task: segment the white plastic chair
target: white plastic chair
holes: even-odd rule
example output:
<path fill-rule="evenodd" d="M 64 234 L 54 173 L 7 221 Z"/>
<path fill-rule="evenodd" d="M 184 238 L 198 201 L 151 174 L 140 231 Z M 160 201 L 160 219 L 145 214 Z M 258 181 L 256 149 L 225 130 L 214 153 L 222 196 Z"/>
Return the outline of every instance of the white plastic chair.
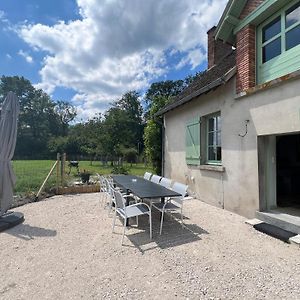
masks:
<path fill-rule="evenodd" d="M 98 178 L 100 183 L 100 186 L 101 200 L 99 201 L 103 202 L 104 209 L 106 207 L 107 203 L 106 199 L 108 198 L 106 197 L 110 197 L 110 196 L 107 183 L 106 181 L 107 181 L 105 177 L 97 173 L 98 174 L 96 174 Z"/>
<path fill-rule="evenodd" d="M 172 180 L 164 177 L 163 176 L 159 184 L 169 189 L 171 188 Z"/>
<path fill-rule="evenodd" d="M 177 182 L 176 181 L 172 187 L 172 190 L 176 191 L 177 193 L 181 194 L 181 196 L 168 198 L 165 203 L 153 203 L 152 206 L 161 212 L 161 213 L 160 236 L 162 233 L 162 229 L 164 217 L 164 213 L 171 212 L 180 212 L 182 227 L 183 225 L 183 204 L 185 200 L 189 200 L 194 198 L 186 196 L 187 192 L 188 186 Z"/>
<path fill-rule="evenodd" d="M 172 180 L 167 178 L 161 177 L 156 175 L 152 175 L 157 177 L 154 182 L 159 184 L 169 189 L 171 188 L 171 186 Z M 161 198 L 151 198 L 147 200 L 150 202 L 150 207 L 151 207 L 153 202 L 160 202 L 161 200 Z M 159 182 L 159 178 L 161 179 Z M 152 179 L 151 180 L 152 182 Z"/>
<path fill-rule="evenodd" d="M 151 179 L 151 183 L 152 182 L 159 184 L 160 181 L 162 177 L 157 175 L 152 175 Z"/>
<path fill-rule="evenodd" d="M 143 203 L 138 203 L 127 206 L 125 204 L 126 200 L 125 199 L 121 193 L 115 190 L 114 191 L 114 197 L 116 206 L 115 209 L 115 214 L 114 216 L 112 232 L 114 232 L 115 222 L 117 214 L 122 218 L 124 219 L 123 231 L 122 240 L 122 246 L 124 238 L 127 220 L 128 218 L 135 217 L 136 217 L 138 221 L 138 216 L 147 214 L 149 216 L 150 230 L 150 241 L 152 238 L 152 227 L 151 210 L 149 206 L 147 204 Z"/>
<path fill-rule="evenodd" d="M 113 183 L 108 180 L 106 180 L 107 190 L 108 191 L 107 193 L 109 196 L 109 208 L 108 215 L 110 215 L 110 213 L 112 210 L 116 205 L 114 191 L 117 191 L 121 193 L 124 198 L 129 198 L 129 203 L 132 202 L 136 202 L 135 203 L 139 202 L 139 201 L 138 197 L 134 196 L 132 193 L 128 194 L 127 194 L 118 188 L 113 186 Z M 130 200 L 131 198 L 131 201 Z"/>
<path fill-rule="evenodd" d="M 152 175 L 152 173 L 146 172 L 145 171 L 144 178 L 144 179 L 149 180 L 150 180 L 150 179 Z"/>

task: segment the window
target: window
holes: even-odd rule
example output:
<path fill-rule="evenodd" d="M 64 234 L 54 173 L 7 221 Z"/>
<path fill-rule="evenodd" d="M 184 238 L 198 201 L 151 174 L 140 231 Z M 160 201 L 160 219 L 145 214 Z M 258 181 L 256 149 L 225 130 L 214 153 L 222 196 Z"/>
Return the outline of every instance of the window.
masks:
<path fill-rule="evenodd" d="M 213 164 L 221 164 L 221 117 L 220 113 L 216 113 L 201 118 L 197 117 L 190 120 L 186 123 L 186 161 L 188 165 Z"/>
<path fill-rule="evenodd" d="M 300 69 L 300 0 L 294 1 L 287 6 L 266 21 L 257 28 L 257 79 L 258 83 L 262 83 L 271 80 Z"/>
<path fill-rule="evenodd" d="M 217 163 L 217 164 L 221 163 L 221 118 L 220 113 L 207 117 L 207 122 L 206 126 L 207 130 L 207 151 L 206 149 L 207 157 L 207 163 Z"/>
<path fill-rule="evenodd" d="M 264 63 L 281 54 L 281 17 L 279 16 L 271 22 L 262 28 L 262 41 L 263 63 Z"/>

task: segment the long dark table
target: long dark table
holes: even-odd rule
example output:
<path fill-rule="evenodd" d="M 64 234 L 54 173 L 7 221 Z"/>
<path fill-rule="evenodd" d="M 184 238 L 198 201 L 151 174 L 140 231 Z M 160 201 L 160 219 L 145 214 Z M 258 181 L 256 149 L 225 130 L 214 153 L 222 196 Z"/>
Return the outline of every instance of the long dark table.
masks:
<path fill-rule="evenodd" d="M 166 188 L 158 184 L 152 182 L 141 177 L 136 176 L 132 175 L 114 175 L 112 177 L 115 183 L 122 188 L 127 191 L 128 195 L 131 191 L 135 195 L 142 199 L 159 198 L 163 201 L 165 197 L 174 197 L 182 195 L 172 190 Z M 126 203 L 126 205 L 129 205 L 129 199 Z M 127 219 L 127 221 L 127 227 L 129 224 Z"/>
<path fill-rule="evenodd" d="M 180 196 L 182 195 L 172 190 L 166 188 L 158 184 L 152 182 L 141 177 L 136 176 L 132 175 L 114 175 L 112 177 L 115 183 L 125 190 L 129 190 L 135 195 L 142 199 L 152 198 L 156 198 L 173 197 Z"/>

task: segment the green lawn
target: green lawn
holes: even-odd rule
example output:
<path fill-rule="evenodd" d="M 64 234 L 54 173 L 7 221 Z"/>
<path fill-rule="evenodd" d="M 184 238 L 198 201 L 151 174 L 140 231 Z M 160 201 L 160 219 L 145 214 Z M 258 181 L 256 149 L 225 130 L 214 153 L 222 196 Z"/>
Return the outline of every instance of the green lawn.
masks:
<path fill-rule="evenodd" d="M 39 189 L 55 161 L 47 160 L 17 160 L 13 162 L 13 166 L 15 173 L 17 177 L 17 181 L 15 189 L 15 194 L 24 194 L 37 193 L 38 189 Z M 111 174 L 112 168 L 110 165 L 104 166 L 99 162 L 94 162 L 91 166 L 89 161 L 79 161 L 79 167 L 80 171 L 86 170 L 94 174 L 98 173 L 106 175 Z M 135 175 L 143 175 L 146 171 L 153 172 L 152 167 L 145 167 L 144 164 L 134 164 L 130 168 L 130 164 L 124 165 L 129 168 L 129 173 Z M 54 171 L 47 184 L 45 189 L 48 189 L 55 186 L 56 180 L 56 171 Z M 76 176 L 76 172 L 75 168 L 73 168 L 70 176 L 66 176 L 67 181 L 71 181 Z M 68 172 L 68 161 L 66 164 L 66 172 Z"/>

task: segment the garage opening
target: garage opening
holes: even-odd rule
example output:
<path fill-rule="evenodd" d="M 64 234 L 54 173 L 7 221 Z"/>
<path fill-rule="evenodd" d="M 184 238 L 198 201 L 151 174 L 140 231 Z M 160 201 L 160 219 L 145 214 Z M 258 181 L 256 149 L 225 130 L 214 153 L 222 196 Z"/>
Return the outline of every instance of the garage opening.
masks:
<path fill-rule="evenodd" d="M 292 208 L 296 208 L 300 209 L 300 134 L 293 135 L 285 135 L 276 137 L 276 149 L 277 189 L 277 207 Z"/>

